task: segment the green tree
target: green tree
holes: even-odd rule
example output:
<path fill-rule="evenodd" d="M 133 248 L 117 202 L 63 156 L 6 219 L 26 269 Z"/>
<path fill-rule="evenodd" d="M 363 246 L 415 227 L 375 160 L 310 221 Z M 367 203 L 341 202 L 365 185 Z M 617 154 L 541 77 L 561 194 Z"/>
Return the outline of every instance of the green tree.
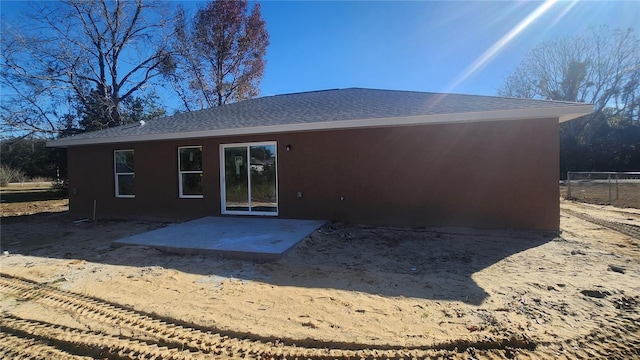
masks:
<path fill-rule="evenodd" d="M 158 97 L 152 93 L 148 94 L 143 97 L 131 96 L 123 100 L 120 105 L 119 115 L 120 123 L 115 123 L 107 122 L 108 119 L 102 115 L 108 111 L 109 104 L 101 101 L 100 95 L 95 92 L 91 92 L 82 106 L 81 111 L 78 111 L 79 123 L 80 127 L 86 131 L 92 131 L 128 123 L 136 123 L 142 121 L 148 121 L 166 115 L 166 110 L 158 105 Z"/>
<path fill-rule="evenodd" d="M 30 178 L 34 178 L 39 177 L 53 179 L 59 178 L 65 179 L 67 174 L 66 149 L 56 149 L 46 148 L 46 140 L 41 138 L 36 138 L 29 136 L 3 139 L 0 143 L 1 160 L 1 164 L 20 171 Z"/>
<path fill-rule="evenodd" d="M 215 0 L 198 10 L 193 19 L 187 20 L 183 8 L 179 8 L 176 21 L 175 36 L 172 46 L 176 54 L 175 62 L 165 67 L 167 77 L 172 87 L 179 96 L 186 110 L 191 110 L 212 107 L 254 97 L 259 94 L 259 84 L 262 78 L 266 61 L 265 59 L 269 38 L 260 10 L 260 5 L 257 1 L 249 13 L 247 0 L 230 1 Z"/>
<path fill-rule="evenodd" d="M 565 175 L 567 171 L 618 170 L 640 169 L 640 138 L 637 133 L 640 123 L 640 42 L 632 30 L 613 30 L 605 26 L 592 28 L 589 34 L 566 37 L 537 45 L 527 55 L 516 70 L 507 77 L 498 94 L 503 96 L 594 103 L 594 111 L 591 115 L 561 124 L 561 176 Z"/>

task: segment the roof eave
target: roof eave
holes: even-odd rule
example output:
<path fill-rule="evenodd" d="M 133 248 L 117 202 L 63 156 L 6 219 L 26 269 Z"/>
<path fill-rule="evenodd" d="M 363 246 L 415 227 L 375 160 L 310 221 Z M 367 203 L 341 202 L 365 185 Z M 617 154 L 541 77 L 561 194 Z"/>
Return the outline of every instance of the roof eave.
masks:
<path fill-rule="evenodd" d="M 298 123 L 266 126 L 237 128 L 154 134 L 74 139 L 73 136 L 46 142 L 46 146 L 64 148 L 72 146 L 167 140 L 248 135 L 305 131 L 331 130 L 399 126 L 460 123 L 494 121 L 502 121 L 532 119 L 557 118 L 559 122 L 565 122 L 593 112 L 592 104 L 577 104 L 575 105 L 538 108 L 456 113 L 383 118 Z"/>

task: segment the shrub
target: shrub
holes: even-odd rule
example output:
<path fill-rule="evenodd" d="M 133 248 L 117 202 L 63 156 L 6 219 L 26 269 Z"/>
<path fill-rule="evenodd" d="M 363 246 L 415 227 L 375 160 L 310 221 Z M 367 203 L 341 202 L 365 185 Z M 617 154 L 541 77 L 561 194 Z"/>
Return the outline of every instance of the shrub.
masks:
<path fill-rule="evenodd" d="M 12 168 L 6 165 L 2 165 L 0 168 L 0 186 L 6 186 L 12 182 L 22 182 L 26 181 L 26 176 L 22 171 Z"/>
<path fill-rule="evenodd" d="M 53 182 L 52 178 L 39 176 L 37 176 L 30 179 L 30 182 L 40 183 Z"/>

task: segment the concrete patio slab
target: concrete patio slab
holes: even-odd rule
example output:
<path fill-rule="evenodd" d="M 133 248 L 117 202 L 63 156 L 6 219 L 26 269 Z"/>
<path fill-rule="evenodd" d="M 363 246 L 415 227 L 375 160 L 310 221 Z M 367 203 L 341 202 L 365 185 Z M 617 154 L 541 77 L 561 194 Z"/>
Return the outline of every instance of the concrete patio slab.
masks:
<path fill-rule="evenodd" d="M 217 217 L 205 217 L 140 234 L 114 241 L 112 245 L 116 247 L 131 245 L 138 245 L 156 248 L 167 252 L 193 254 L 212 254 L 232 258 L 258 260 L 279 260 L 283 254 L 325 223 L 325 221 L 257 218 Z"/>

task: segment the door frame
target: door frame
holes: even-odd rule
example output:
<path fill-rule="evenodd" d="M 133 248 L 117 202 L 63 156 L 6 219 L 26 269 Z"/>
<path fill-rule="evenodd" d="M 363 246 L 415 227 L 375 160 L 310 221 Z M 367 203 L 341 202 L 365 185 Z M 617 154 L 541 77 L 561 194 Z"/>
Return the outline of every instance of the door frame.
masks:
<path fill-rule="evenodd" d="M 277 141 L 263 141 L 259 142 L 227 143 L 219 145 L 220 161 L 220 192 L 221 196 L 220 200 L 221 204 L 221 214 L 226 215 L 246 215 L 269 216 L 278 216 L 279 212 L 278 169 Z M 276 208 L 276 212 L 254 211 L 251 210 L 251 181 L 250 177 L 251 169 L 250 163 L 251 159 L 250 154 L 250 150 L 251 146 L 263 146 L 265 145 L 270 145 L 274 146 L 275 167 L 275 186 Z M 247 160 L 248 164 L 247 168 L 248 186 L 248 210 L 242 211 L 227 210 L 226 201 L 225 156 L 225 149 L 235 147 L 247 147 Z"/>

